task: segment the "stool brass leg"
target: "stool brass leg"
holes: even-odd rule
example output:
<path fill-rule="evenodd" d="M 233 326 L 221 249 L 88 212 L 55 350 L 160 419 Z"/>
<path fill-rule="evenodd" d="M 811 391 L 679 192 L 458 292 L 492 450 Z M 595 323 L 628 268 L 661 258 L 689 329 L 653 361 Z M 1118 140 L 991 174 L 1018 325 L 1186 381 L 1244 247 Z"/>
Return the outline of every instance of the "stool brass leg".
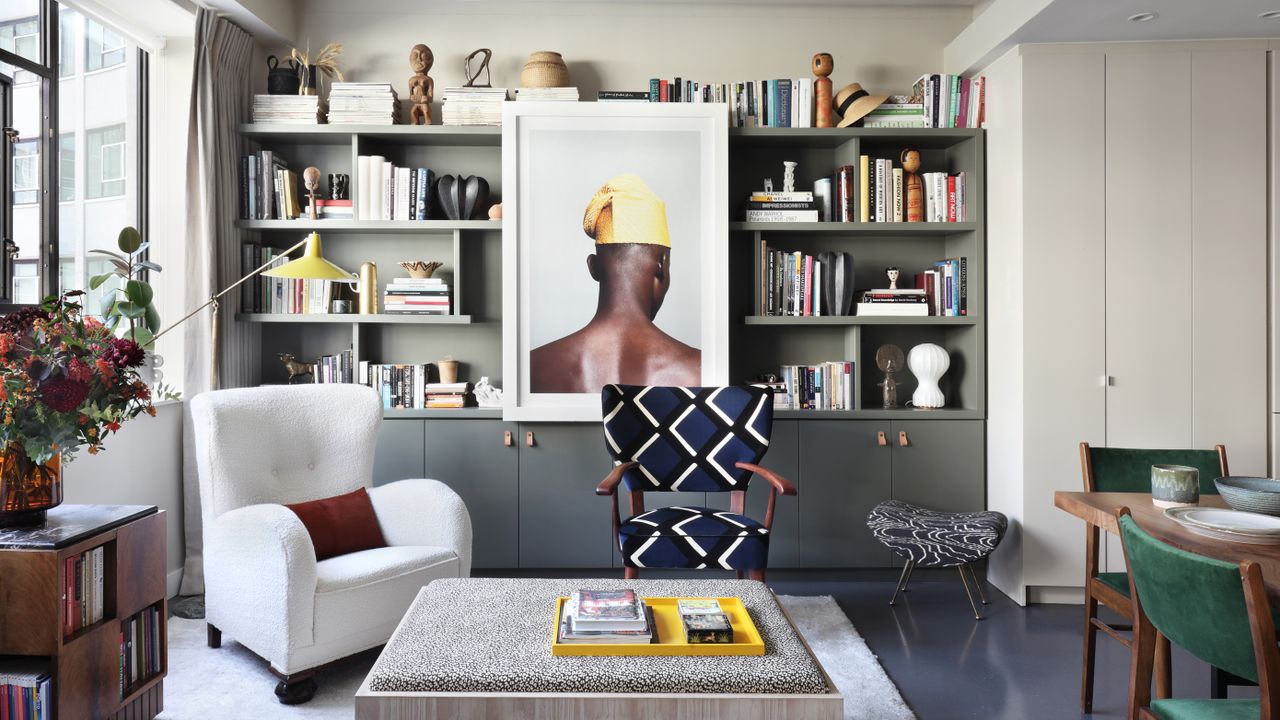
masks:
<path fill-rule="evenodd" d="M 907 571 L 905 580 L 902 585 L 902 592 L 907 592 L 909 589 L 909 584 L 913 574 L 916 563 L 914 560 L 909 560 L 908 563 L 909 566 Z"/>
<path fill-rule="evenodd" d="M 979 598 L 982 605 L 989 605 L 982 588 L 982 583 L 977 576 L 972 564 L 969 564 L 965 566 L 968 570 L 970 576 L 973 580 Z"/>
<path fill-rule="evenodd" d="M 899 593 L 905 591 L 907 582 L 909 581 L 910 572 L 915 564 L 910 560 L 906 560 L 898 581 L 895 586 L 895 590 L 889 604 L 893 607 L 896 603 L 896 599 Z"/>
<path fill-rule="evenodd" d="M 982 616 L 979 612 L 970 589 L 967 577 L 964 570 L 964 566 L 958 566 L 958 569 L 966 595 L 976 620 L 981 620 Z"/>

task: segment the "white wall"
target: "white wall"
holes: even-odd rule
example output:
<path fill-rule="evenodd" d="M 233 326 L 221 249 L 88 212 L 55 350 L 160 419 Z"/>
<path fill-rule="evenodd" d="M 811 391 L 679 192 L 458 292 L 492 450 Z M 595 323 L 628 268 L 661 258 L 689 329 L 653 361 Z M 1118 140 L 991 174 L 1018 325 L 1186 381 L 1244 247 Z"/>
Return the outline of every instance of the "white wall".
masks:
<path fill-rule="evenodd" d="M 156 505 L 167 513 L 166 564 L 168 596 L 176 595 L 184 557 L 182 527 L 182 403 L 170 402 L 157 404 L 157 415 L 153 418 L 143 414 L 125 423 L 120 430 L 106 440 L 103 452 L 93 456 L 82 450 L 73 461 L 64 466 L 64 502 L 79 504 L 121 504 Z"/>
<path fill-rule="evenodd" d="M 692 7 L 665 3 L 409 2 L 394 0 L 311 0 L 299 4 L 298 43 L 315 51 L 332 40 L 346 46 L 339 63 L 349 80 L 391 82 L 408 112 L 409 49 L 420 41 L 432 48 L 436 61 L 432 70 L 438 102 L 445 87 L 464 82 L 463 59 L 478 47 L 493 49 L 493 86 L 519 87 L 519 71 L 533 50 L 561 51 L 583 100 L 594 100 L 597 90 L 647 90 L 650 77 L 682 77 L 704 82 L 811 76 L 811 55 L 826 50 L 835 58 L 834 86 L 858 82 L 872 92 L 905 93 L 920 74 L 941 68 L 943 47 L 970 21 L 970 8 L 868 8 L 798 7 L 783 3 L 761 8 L 727 4 Z M 265 87 L 266 67 L 255 68 L 254 81 L 259 88 Z M 440 117 L 437 104 L 433 111 L 437 124 Z"/>

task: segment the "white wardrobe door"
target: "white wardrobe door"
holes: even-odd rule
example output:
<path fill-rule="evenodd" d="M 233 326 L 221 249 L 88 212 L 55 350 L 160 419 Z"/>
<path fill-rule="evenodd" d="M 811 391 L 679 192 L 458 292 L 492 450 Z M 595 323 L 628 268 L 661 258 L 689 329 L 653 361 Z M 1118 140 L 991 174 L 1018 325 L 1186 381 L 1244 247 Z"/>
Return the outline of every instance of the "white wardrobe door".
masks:
<path fill-rule="evenodd" d="M 1226 444 L 1233 474 L 1265 475 L 1267 471 L 1267 163 L 1266 52 L 1256 51 L 1194 51 L 1191 58 L 1191 147 L 1191 339 L 1191 446 L 1206 448 L 1218 443 Z"/>
<path fill-rule="evenodd" d="M 1107 445 L 1114 447 L 1187 447 L 1191 445 L 1193 332 L 1190 321 L 1192 304 L 1191 59 L 1190 52 L 1113 52 L 1106 56 L 1106 264 L 1095 271 L 1106 275 L 1106 366 L 1115 383 L 1107 393 Z M 1218 206 L 1219 215 L 1229 214 L 1230 208 Z"/>

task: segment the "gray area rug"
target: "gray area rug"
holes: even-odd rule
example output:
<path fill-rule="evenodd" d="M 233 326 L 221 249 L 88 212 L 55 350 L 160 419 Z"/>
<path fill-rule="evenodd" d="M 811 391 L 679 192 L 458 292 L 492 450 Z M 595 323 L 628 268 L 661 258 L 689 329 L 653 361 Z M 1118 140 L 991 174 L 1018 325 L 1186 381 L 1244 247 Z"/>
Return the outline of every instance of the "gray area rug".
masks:
<path fill-rule="evenodd" d="M 350 720 L 354 713 L 353 696 L 379 654 L 376 649 L 332 664 L 317 674 L 319 690 L 313 700 L 301 706 L 280 706 L 272 692 L 276 681 L 263 661 L 227 635 L 220 650 L 206 647 L 205 622 L 175 617 L 169 621 L 169 673 L 165 681 L 165 711 L 158 717 L 162 720 L 203 720 L 229 718 L 336 720 Z M 914 720 L 914 715 L 854 627 L 832 597 L 779 596 L 782 603 L 845 698 L 845 720 Z"/>

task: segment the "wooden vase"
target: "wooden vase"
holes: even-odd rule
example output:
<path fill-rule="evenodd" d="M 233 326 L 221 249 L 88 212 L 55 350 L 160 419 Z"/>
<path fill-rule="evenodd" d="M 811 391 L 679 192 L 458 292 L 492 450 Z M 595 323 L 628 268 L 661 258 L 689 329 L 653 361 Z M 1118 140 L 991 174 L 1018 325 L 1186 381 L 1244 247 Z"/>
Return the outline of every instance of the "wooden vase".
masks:
<path fill-rule="evenodd" d="M 528 61 L 523 67 L 520 77 L 521 87 L 528 88 L 555 87 L 569 87 L 569 74 L 568 69 L 560 53 L 549 51 L 534 51 L 530 56 Z"/>
<path fill-rule="evenodd" d="M 22 447 L 15 443 L 0 451 L 0 527 L 18 527 L 39 525 L 44 522 L 47 510 L 61 504 L 63 497 L 62 478 L 60 468 L 60 457 L 56 456 L 45 464 L 33 463 Z"/>

